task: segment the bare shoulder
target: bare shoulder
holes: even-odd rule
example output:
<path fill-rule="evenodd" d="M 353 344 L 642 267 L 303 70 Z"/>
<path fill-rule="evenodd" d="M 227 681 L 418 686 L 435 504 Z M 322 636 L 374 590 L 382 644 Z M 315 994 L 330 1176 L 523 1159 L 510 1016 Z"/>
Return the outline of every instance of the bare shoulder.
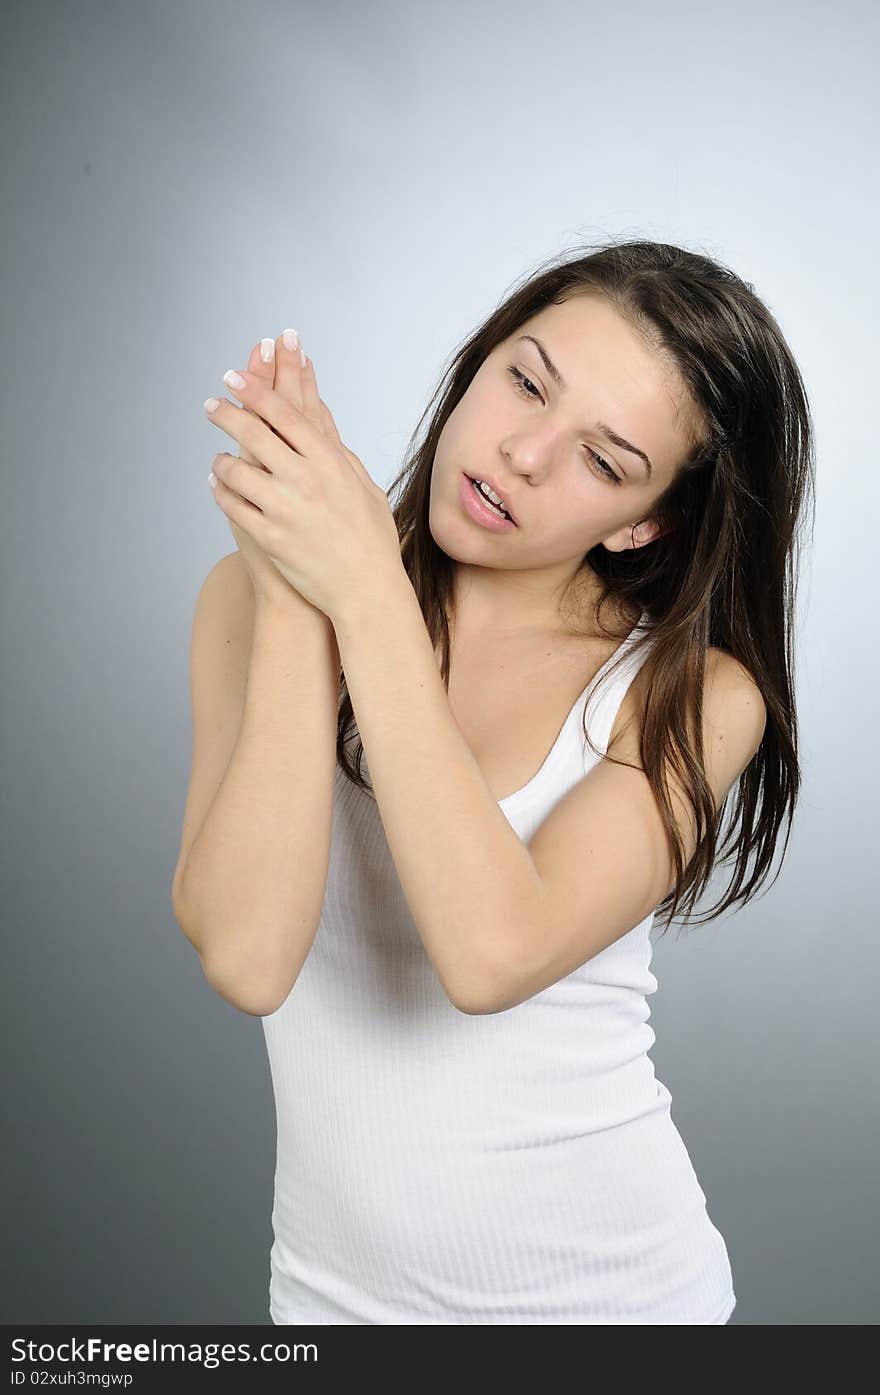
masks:
<path fill-rule="evenodd" d="M 212 644 L 225 635 L 227 643 L 237 648 L 249 651 L 253 633 L 256 603 L 252 580 L 246 564 L 240 552 L 236 550 L 220 559 L 211 569 L 203 582 L 196 605 L 196 628 L 206 633 Z"/>
<path fill-rule="evenodd" d="M 221 592 L 240 605 L 247 611 L 252 610 L 255 605 L 255 600 L 253 584 L 248 568 L 240 551 L 236 549 L 220 559 L 209 572 L 204 584 L 217 592 Z"/>
<path fill-rule="evenodd" d="M 715 646 L 709 646 L 706 657 L 703 709 L 704 754 L 714 768 L 716 781 L 726 791 L 747 766 L 758 750 L 766 728 L 767 712 L 766 702 L 752 674 L 730 653 Z M 622 700 L 607 751 L 616 757 L 640 765 L 640 742 L 646 695 L 646 668 L 642 667 Z"/>

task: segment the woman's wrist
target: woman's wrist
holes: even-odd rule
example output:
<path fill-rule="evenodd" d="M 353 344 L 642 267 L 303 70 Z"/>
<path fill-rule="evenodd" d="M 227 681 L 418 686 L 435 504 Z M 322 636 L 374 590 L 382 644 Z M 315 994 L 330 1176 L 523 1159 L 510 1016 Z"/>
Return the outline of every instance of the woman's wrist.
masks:
<path fill-rule="evenodd" d="M 313 605 L 291 586 L 286 594 L 280 591 L 267 594 L 256 593 L 256 609 L 259 614 L 277 619 L 283 623 L 300 623 L 320 629 L 326 626 L 332 630 L 332 624 L 326 614 Z"/>

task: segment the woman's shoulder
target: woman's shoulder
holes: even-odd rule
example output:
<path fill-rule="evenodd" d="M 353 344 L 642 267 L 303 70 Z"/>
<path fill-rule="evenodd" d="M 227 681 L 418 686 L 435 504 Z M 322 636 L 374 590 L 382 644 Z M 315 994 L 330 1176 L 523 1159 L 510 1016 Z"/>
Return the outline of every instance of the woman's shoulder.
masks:
<path fill-rule="evenodd" d="M 704 728 L 726 733 L 724 738 L 732 743 L 734 759 L 744 756 L 742 769 L 757 751 L 766 726 L 766 703 L 758 685 L 750 671 L 728 651 L 716 646 L 708 646 L 706 653 L 703 707 Z M 648 668 L 643 664 L 624 694 L 612 730 L 608 748 L 617 758 L 638 760 L 646 700 Z"/>

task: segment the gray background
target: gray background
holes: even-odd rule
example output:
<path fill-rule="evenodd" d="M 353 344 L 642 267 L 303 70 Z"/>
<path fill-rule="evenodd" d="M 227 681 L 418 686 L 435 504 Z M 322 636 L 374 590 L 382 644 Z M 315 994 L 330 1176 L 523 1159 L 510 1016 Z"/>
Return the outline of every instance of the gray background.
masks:
<path fill-rule="evenodd" d="M 171 913 L 170 892 L 189 771 L 188 643 L 195 596 L 209 568 L 235 544 L 206 482 L 213 452 L 236 447 L 205 418 L 202 403 L 259 337 L 297 326 L 343 437 L 385 485 L 450 352 L 528 268 L 588 238 L 640 235 L 718 255 L 754 284 L 779 319 L 804 373 L 816 420 L 819 472 L 816 531 L 798 605 L 797 680 L 805 787 L 781 876 L 744 911 L 657 943 L 652 1056 L 730 1256 L 738 1301 L 733 1323 L 871 1323 L 879 1318 L 874 850 L 877 518 L 877 100 L 878 8 L 864 4 L 582 4 L 481 0 L 477 4 L 61 3 L 4 6 L 0 215 L 3 235 L 2 834 L 7 1050 L 2 1319 L 7 1322 L 266 1322 L 275 1117 L 261 1024 L 215 996 Z"/>

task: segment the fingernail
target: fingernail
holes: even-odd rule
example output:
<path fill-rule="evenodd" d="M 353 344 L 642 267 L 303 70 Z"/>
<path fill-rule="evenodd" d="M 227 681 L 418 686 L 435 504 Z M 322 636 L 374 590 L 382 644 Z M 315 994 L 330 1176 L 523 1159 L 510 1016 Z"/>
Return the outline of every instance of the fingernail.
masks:
<path fill-rule="evenodd" d="M 302 345 L 300 345 L 300 351 L 301 363 L 302 367 L 305 367 L 307 362 L 307 357 L 304 352 Z"/>
<path fill-rule="evenodd" d="M 261 358 L 264 363 L 269 363 L 274 360 L 275 352 L 275 343 L 274 338 L 265 337 L 260 340 L 260 352 Z"/>
<path fill-rule="evenodd" d="M 205 412 L 212 413 L 216 411 L 220 404 L 220 400 L 214 397 L 208 397 L 204 403 Z"/>
<path fill-rule="evenodd" d="M 283 331 L 282 337 L 285 348 L 292 351 L 296 349 L 298 345 L 298 334 L 296 329 L 288 328 Z"/>
<path fill-rule="evenodd" d="M 215 474 L 211 472 L 208 477 L 209 482 L 213 490 L 216 487 L 217 480 Z"/>
<path fill-rule="evenodd" d="M 230 388 L 237 389 L 242 389 L 246 386 L 245 379 L 239 373 L 234 370 L 228 370 L 223 376 L 223 380 Z"/>

